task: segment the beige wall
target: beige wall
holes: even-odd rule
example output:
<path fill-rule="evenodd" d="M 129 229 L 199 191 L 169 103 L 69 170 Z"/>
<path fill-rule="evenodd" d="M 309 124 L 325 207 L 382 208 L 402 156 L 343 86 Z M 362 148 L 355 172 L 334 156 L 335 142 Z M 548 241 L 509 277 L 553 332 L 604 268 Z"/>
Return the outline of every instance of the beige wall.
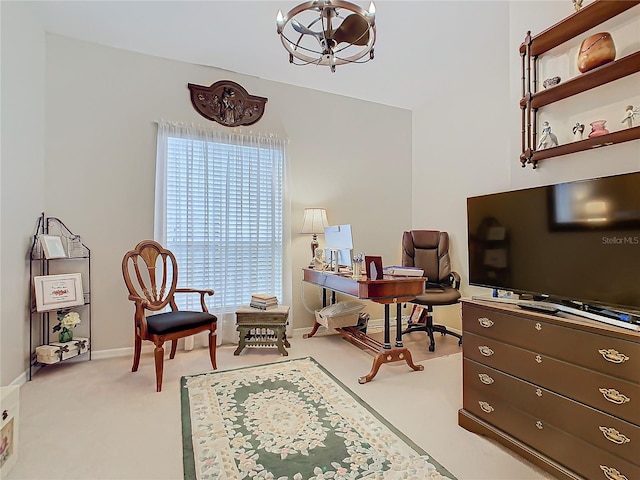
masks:
<path fill-rule="evenodd" d="M 16 2 L 1 2 L 1 108 L 0 203 L 0 385 L 7 385 L 23 373 L 28 365 L 28 304 L 29 264 L 27 258 L 37 220 L 44 206 L 43 172 L 44 162 L 44 123 L 45 97 L 44 93 L 45 35 L 39 26 L 34 23 L 26 6 Z"/>
<path fill-rule="evenodd" d="M 122 255 L 140 240 L 153 237 L 153 220 L 156 129 L 153 122 L 160 119 L 216 125 L 199 116 L 191 106 L 187 83 L 208 85 L 222 79 L 237 81 L 251 93 L 269 98 L 264 118 L 250 129 L 288 138 L 288 182 L 291 207 L 289 259 L 291 276 L 283 301 L 293 306 L 293 327 L 311 326 L 313 318 L 301 304 L 301 269 L 310 259 L 310 237 L 299 235 L 304 206 L 327 207 L 330 223 L 352 223 L 356 248 L 388 257 L 396 254 L 397 232 L 410 225 L 410 208 L 398 209 L 398 205 L 410 205 L 410 191 L 401 189 L 393 194 L 394 202 L 385 202 L 390 186 L 402 184 L 411 166 L 411 112 L 404 110 L 253 78 L 215 69 L 152 57 L 55 36 L 47 36 L 46 141 L 47 148 L 45 201 L 49 213 L 62 218 L 73 231 L 80 234 L 92 253 L 93 347 L 96 351 L 132 346 L 132 305 L 127 301 L 120 270 Z M 319 307 L 317 288 L 306 288 L 305 296 L 310 307 Z"/>

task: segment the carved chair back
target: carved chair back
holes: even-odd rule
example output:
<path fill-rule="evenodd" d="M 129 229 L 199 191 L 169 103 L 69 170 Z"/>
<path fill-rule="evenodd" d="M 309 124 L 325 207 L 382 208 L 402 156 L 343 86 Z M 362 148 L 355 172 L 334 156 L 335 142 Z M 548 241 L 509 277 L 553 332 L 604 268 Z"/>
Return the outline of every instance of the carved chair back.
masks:
<path fill-rule="evenodd" d="M 147 309 L 154 311 L 162 310 L 169 304 L 173 310 L 177 310 L 174 297 L 177 286 L 178 274 L 177 262 L 173 253 L 152 240 L 144 240 L 137 245 L 134 250 L 127 252 L 123 259 L 122 268 L 124 280 L 130 295 L 145 298 L 148 302 Z"/>

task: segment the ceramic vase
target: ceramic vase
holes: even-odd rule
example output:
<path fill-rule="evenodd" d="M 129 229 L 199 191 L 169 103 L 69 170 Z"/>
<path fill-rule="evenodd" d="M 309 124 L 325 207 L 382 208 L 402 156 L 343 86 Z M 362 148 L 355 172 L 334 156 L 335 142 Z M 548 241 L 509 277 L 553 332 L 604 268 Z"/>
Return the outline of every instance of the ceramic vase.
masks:
<path fill-rule="evenodd" d="M 590 125 L 592 129 L 587 138 L 591 138 L 599 136 L 608 134 L 610 132 L 605 128 L 606 120 L 599 120 L 594 122 L 590 123 Z"/>
<path fill-rule="evenodd" d="M 616 59 L 616 50 L 615 45 L 611 36 L 608 32 L 601 32 L 590 36 L 584 39 L 580 47 L 578 55 L 577 64 L 579 71 L 583 73 L 612 61 Z"/>

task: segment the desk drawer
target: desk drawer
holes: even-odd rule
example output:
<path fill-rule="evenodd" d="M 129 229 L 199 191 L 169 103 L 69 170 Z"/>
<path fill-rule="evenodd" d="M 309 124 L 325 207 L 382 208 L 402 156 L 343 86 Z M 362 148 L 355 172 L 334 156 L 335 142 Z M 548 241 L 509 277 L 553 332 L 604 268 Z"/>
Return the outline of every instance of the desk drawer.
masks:
<path fill-rule="evenodd" d="M 464 409 L 518 439 L 541 453 L 587 479 L 604 479 L 625 478 L 629 480 L 640 479 L 640 467 L 631 463 L 578 438 L 554 426 L 515 408 L 504 400 L 486 393 L 471 388 L 466 390 L 463 402 Z M 624 476 L 615 476 L 612 472 L 615 470 Z M 605 469 L 610 472 L 610 477 L 604 474 Z"/>
<path fill-rule="evenodd" d="M 503 400 L 512 405 L 517 405 L 518 409 L 596 446 L 640 466 L 640 426 L 634 425 L 525 381 L 519 379 L 468 359 L 464 359 L 463 375 L 465 385 L 483 394 L 488 393 L 494 398 Z"/>
<path fill-rule="evenodd" d="M 629 382 L 557 360 L 553 358 L 470 333 L 465 333 L 463 348 L 464 357 L 489 366 L 557 393 L 611 414 L 636 425 L 640 425 L 640 385 Z"/>
<path fill-rule="evenodd" d="M 544 322 L 544 316 L 528 317 L 526 313 L 519 314 L 498 312 L 490 309 L 463 303 L 463 327 L 464 331 L 501 341 L 610 375 L 640 384 L 640 343 L 633 342 Z"/>

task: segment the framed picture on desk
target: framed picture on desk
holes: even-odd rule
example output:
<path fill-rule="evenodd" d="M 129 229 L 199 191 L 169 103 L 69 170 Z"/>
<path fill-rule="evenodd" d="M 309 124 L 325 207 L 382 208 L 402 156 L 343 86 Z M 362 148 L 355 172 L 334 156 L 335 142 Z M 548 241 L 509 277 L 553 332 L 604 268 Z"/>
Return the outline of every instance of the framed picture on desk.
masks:
<path fill-rule="evenodd" d="M 366 275 L 368 279 L 373 280 L 379 280 L 383 279 L 382 256 L 365 256 L 365 263 Z"/>

